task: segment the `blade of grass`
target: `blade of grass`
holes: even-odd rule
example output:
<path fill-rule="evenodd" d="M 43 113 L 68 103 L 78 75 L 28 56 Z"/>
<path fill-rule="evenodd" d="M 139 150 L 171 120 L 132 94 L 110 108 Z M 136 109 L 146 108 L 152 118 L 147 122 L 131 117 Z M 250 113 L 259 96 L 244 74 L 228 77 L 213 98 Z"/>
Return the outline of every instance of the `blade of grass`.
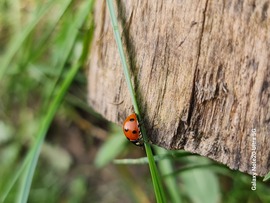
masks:
<path fill-rule="evenodd" d="M 177 177 L 175 176 L 171 176 L 164 179 L 164 182 L 166 186 L 168 192 L 168 196 L 169 196 L 172 202 L 177 203 L 181 203 L 182 201 L 181 194 L 179 190 L 179 187 L 177 183 Z M 173 172 L 173 168 L 172 159 L 165 159 L 159 162 L 158 161 L 158 166 L 161 173 L 164 174 L 172 173 Z M 160 147 L 155 147 L 154 150 L 160 155 L 165 155 L 165 157 L 168 153 L 168 151 Z"/>
<path fill-rule="evenodd" d="M 190 165 L 184 166 L 177 170 L 169 173 L 164 174 L 163 177 L 167 178 L 168 177 L 172 177 L 176 175 L 185 171 L 189 171 L 195 169 L 205 169 L 209 170 L 209 168 L 215 167 L 219 169 L 224 171 L 225 169 L 226 171 L 226 167 L 216 163 L 210 163 L 208 164 L 204 164 Z"/>
<path fill-rule="evenodd" d="M 18 197 L 18 202 L 23 202 L 21 203 L 27 202 L 32 181 L 35 170 L 40 152 L 45 136 L 52 121 L 61 103 L 61 102 L 69 87 L 80 67 L 81 67 L 85 59 L 85 55 L 84 50 L 79 60 L 75 63 L 69 71 L 60 87 L 57 92 L 57 93 L 48 109 L 48 111 L 43 120 L 39 129 L 36 142 L 33 147 L 30 151 L 31 156 L 30 161 L 27 168 L 26 173 L 23 179 L 20 195 Z M 78 32 L 78 28 L 82 26 L 86 18 L 90 12 L 91 8 L 93 4 L 93 1 L 89 1 L 82 5 L 81 6 L 78 18 L 75 19 L 75 22 L 78 26 L 75 32 Z"/>
<path fill-rule="evenodd" d="M 23 172 L 25 168 L 29 162 L 31 157 L 33 153 L 33 151 L 29 152 L 31 153 L 28 153 L 26 157 L 19 168 L 17 169 L 15 174 L 9 182 L 8 182 L 6 187 L 1 196 L 0 202 L 3 203 L 8 195 L 10 191 L 14 185 L 15 183 Z"/>
<path fill-rule="evenodd" d="M 214 173 L 210 170 L 189 170 L 180 174 L 181 181 L 182 181 L 184 186 L 182 189 L 183 194 L 189 198 L 188 202 L 199 203 L 214 203 L 221 202 L 220 195 L 221 195 L 220 188 L 216 174 Z"/>
<path fill-rule="evenodd" d="M 270 173 L 269 171 L 267 175 L 265 175 L 265 178 L 264 176 L 263 181 L 268 181 L 270 178 Z"/>
<path fill-rule="evenodd" d="M 174 160 L 185 157 L 190 156 L 195 156 L 197 155 L 186 152 L 181 153 L 181 154 L 177 156 L 175 156 L 175 153 L 170 153 L 155 155 L 154 158 L 155 162 L 161 161 L 165 159 Z M 149 164 L 149 161 L 147 157 L 141 157 L 143 158 L 129 159 L 116 159 L 112 162 L 115 164 L 131 164 L 135 165 L 144 164 Z"/>
<path fill-rule="evenodd" d="M 13 58 L 29 35 L 33 30 L 45 14 L 51 9 L 54 4 L 54 0 L 52 0 L 45 4 L 44 3 L 44 7 L 41 7 L 34 19 L 32 20 L 22 32 L 23 33 L 19 33 L 11 40 L 10 41 L 11 43 L 7 51 L 7 53 L 2 60 L 4 60 L 1 62 L 0 75 L 0 80 L 1 82 L 3 75 L 4 77 L 5 72 Z"/>
<path fill-rule="evenodd" d="M 122 164 L 126 165 L 129 164 L 130 166 L 130 164 L 134 165 L 149 164 L 149 161 L 147 157 L 141 157 L 143 158 L 129 159 L 116 159 L 112 162 L 115 164 Z M 166 159 L 167 159 L 171 156 L 167 154 L 163 155 L 155 155 L 154 158 L 155 161 L 160 161 Z"/>
<path fill-rule="evenodd" d="M 56 96 L 53 101 L 49 108 L 47 113 L 43 121 L 42 122 L 41 126 L 37 135 L 37 141 L 34 145 L 29 167 L 26 168 L 28 168 L 27 173 L 23 182 L 23 188 L 20 196 L 19 197 L 19 202 L 27 202 L 28 197 L 33 177 L 37 162 L 44 139 L 48 129 L 63 98 L 78 70 L 81 64 L 77 63 L 71 68 L 71 69 L 66 77 L 65 81 L 63 83 L 57 93 Z"/>
<path fill-rule="evenodd" d="M 135 92 L 132 86 L 132 84 L 129 73 L 123 49 L 120 34 L 118 28 L 117 20 L 116 17 L 112 1 L 111 0 L 107 0 L 107 4 L 108 6 L 114 34 L 118 49 L 120 56 L 121 61 L 123 68 L 124 73 L 128 88 L 131 95 L 132 101 L 134 108 L 135 112 L 138 116 L 138 119 L 141 120 L 141 117 L 139 109 L 137 103 L 135 95 Z M 144 126 L 141 126 L 141 132 L 144 140 L 144 144 L 146 152 L 149 162 L 149 166 L 152 179 L 157 202 L 162 203 L 160 202 L 165 202 L 165 198 L 164 191 L 162 186 L 160 177 L 158 173 L 157 169 L 152 152 L 150 145 L 148 142 L 148 138 Z"/>
<path fill-rule="evenodd" d="M 5 71 L 5 70 L 10 63 L 12 59 L 17 52 L 21 47 L 24 42 L 45 14 L 55 5 L 55 1 L 52 1 L 47 3 L 44 7 L 40 8 L 35 17 L 28 25 L 19 35 L 15 36 L 13 40 L 11 40 L 11 44 L 5 57 L 2 65 L 0 71 L 0 79 L 3 75 Z M 22 173 L 30 159 L 32 155 L 33 154 L 29 153 L 28 154 L 23 162 L 18 169 L 17 169 L 15 174 L 9 182 L 8 182 L 6 187 L 1 196 L 1 202 L 4 202 L 9 192 L 15 183 Z M 67 3 L 62 5 L 62 9 L 58 18 L 57 22 L 55 22 L 55 26 L 56 25 L 64 14 L 66 10 L 69 6 L 71 2 L 71 0 L 66 2 Z"/>
<path fill-rule="evenodd" d="M 64 1 L 55 1 L 54 7 L 60 4 L 61 4 L 60 10 L 55 14 L 54 15 L 54 20 L 52 25 L 48 26 L 48 30 L 40 36 L 40 39 L 37 47 L 33 50 L 31 52 L 30 59 L 29 57 L 28 61 L 32 61 L 39 57 L 48 47 L 48 42 L 52 36 L 55 30 L 59 25 L 59 21 L 63 19 L 63 16 L 65 16 L 67 10 L 68 11 L 68 6 L 72 5 L 72 0 Z M 36 43 L 35 41 L 34 43 Z M 67 50 L 66 48 L 65 50 Z M 61 72 L 60 70 L 59 72 Z"/>
<path fill-rule="evenodd" d="M 74 34 L 74 31 L 76 31 L 80 28 L 77 22 L 75 22 L 70 24 L 69 24 L 65 31 L 65 33 L 61 34 L 66 36 L 62 37 L 65 39 L 62 45 L 56 54 L 57 55 L 56 57 L 61 60 L 59 60 L 55 62 L 54 67 L 55 72 L 57 72 L 59 76 L 50 84 L 49 84 L 52 88 L 56 86 L 60 79 L 63 75 L 61 73 L 63 72 L 64 66 L 70 54 L 70 51 L 68 50 L 71 50 L 75 42 L 77 35 Z M 47 107 L 48 104 L 49 104 L 53 97 L 55 92 L 53 91 L 52 90 L 50 95 L 48 95 L 44 100 L 46 101 L 43 103 L 47 104 L 43 106 Z M 66 11 L 68 8 L 68 3 L 67 6 L 65 8 Z M 64 10 L 63 15 L 65 12 Z"/>
<path fill-rule="evenodd" d="M 121 153 L 122 153 L 125 147 L 126 139 L 124 136 L 121 136 L 121 133 L 116 131 L 117 132 L 112 133 L 109 138 L 98 151 L 94 161 L 94 165 L 98 168 L 102 168 L 103 167 L 110 162 Z"/>

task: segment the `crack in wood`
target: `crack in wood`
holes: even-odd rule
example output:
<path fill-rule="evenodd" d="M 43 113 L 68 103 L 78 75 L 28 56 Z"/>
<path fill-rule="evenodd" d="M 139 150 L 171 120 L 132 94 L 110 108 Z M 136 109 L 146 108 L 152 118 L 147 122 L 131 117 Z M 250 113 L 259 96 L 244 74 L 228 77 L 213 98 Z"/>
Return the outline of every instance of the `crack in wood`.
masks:
<path fill-rule="evenodd" d="M 201 45 L 204 32 L 205 21 L 206 19 L 206 15 L 208 4 L 208 0 L 206 0 L 203 12 L 202 27 L 201 32 L 199 38 L 198 52 L 197 59 L 195 67 L 193 82 L 193 86 L 190 99 L 190 104 L 188 112 L 187 121 L 187 125 L 190 125 L 191 119 L 193 112 L 194 107 L 196 103 L 196 84 L 198 72 L 198 65 L 201 52 Z"/>

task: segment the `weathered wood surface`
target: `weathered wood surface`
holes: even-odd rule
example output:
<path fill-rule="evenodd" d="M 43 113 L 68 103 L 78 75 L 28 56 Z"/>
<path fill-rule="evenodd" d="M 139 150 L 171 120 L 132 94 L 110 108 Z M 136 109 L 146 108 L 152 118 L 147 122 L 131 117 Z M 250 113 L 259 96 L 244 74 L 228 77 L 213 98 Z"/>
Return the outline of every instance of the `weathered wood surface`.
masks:
<path fill-rule="evenodd" d="M 204 0 L 168 1 L 140 0 L 138 1 L 120 1 L 114 6 L 118 11 L 118 17 L 123 40 L 125 44 L 138 101 L 144 117 L 144 123 L 151 141 L 155 144 L 170 149 L 182 149 L 203 155 L 223 163 L 234 169 L 253 174 L 252 153 L 256 152 L 256 174 L 263 176 L 270 170 L 270 70 L 270 17 L 269 0 L 230 0 L 226 1 Z M 125 81 L 105 1 L 97 1 L 95 13 L 96 28 L 91 53 L 89 75 L 89 102 L 98 112 L 111 121 L 121 124 L 127 115 L 133 112 L 130 96 Z M 254 135 L 251 130 L 256 128 L 256 151 L 254 149 Z"/>

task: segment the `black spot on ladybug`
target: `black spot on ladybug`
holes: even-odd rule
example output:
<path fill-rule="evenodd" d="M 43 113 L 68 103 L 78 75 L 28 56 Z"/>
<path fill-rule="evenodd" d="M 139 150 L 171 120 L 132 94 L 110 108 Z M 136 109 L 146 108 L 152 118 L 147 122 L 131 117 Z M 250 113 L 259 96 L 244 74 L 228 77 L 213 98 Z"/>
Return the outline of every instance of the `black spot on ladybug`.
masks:
<path fill-rule="evenodd" d="M 132 133 L 135 134 L 138 132 L 135 130 L 133 130 Z"/>
<path fill-rule="evenodd" d="M 131 118 L 130 121 L 133 122 L 134 120 L 134 118 Z"/>
<path fill-rule="evenodd" d="M 125 132 L 128 132 L 129 130 L 130 129 L 125 129 Z"/>

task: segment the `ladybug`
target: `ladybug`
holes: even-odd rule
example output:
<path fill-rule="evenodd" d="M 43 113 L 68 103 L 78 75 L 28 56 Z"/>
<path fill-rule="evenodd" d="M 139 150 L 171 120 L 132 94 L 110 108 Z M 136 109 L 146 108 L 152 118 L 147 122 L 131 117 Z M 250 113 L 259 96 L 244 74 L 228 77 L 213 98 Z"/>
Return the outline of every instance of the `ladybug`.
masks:
<path fill-rule="evenodd" d="M 134 113 L 130 115 L 129 115 L 126 119 L 123 124 L 123 131 L 127 139 L 131 142 L 137 146 L 142 146 L 143 144 L 142 136 L 140 130 L 139 123 L 137 117 L 135 113 Z"/>

